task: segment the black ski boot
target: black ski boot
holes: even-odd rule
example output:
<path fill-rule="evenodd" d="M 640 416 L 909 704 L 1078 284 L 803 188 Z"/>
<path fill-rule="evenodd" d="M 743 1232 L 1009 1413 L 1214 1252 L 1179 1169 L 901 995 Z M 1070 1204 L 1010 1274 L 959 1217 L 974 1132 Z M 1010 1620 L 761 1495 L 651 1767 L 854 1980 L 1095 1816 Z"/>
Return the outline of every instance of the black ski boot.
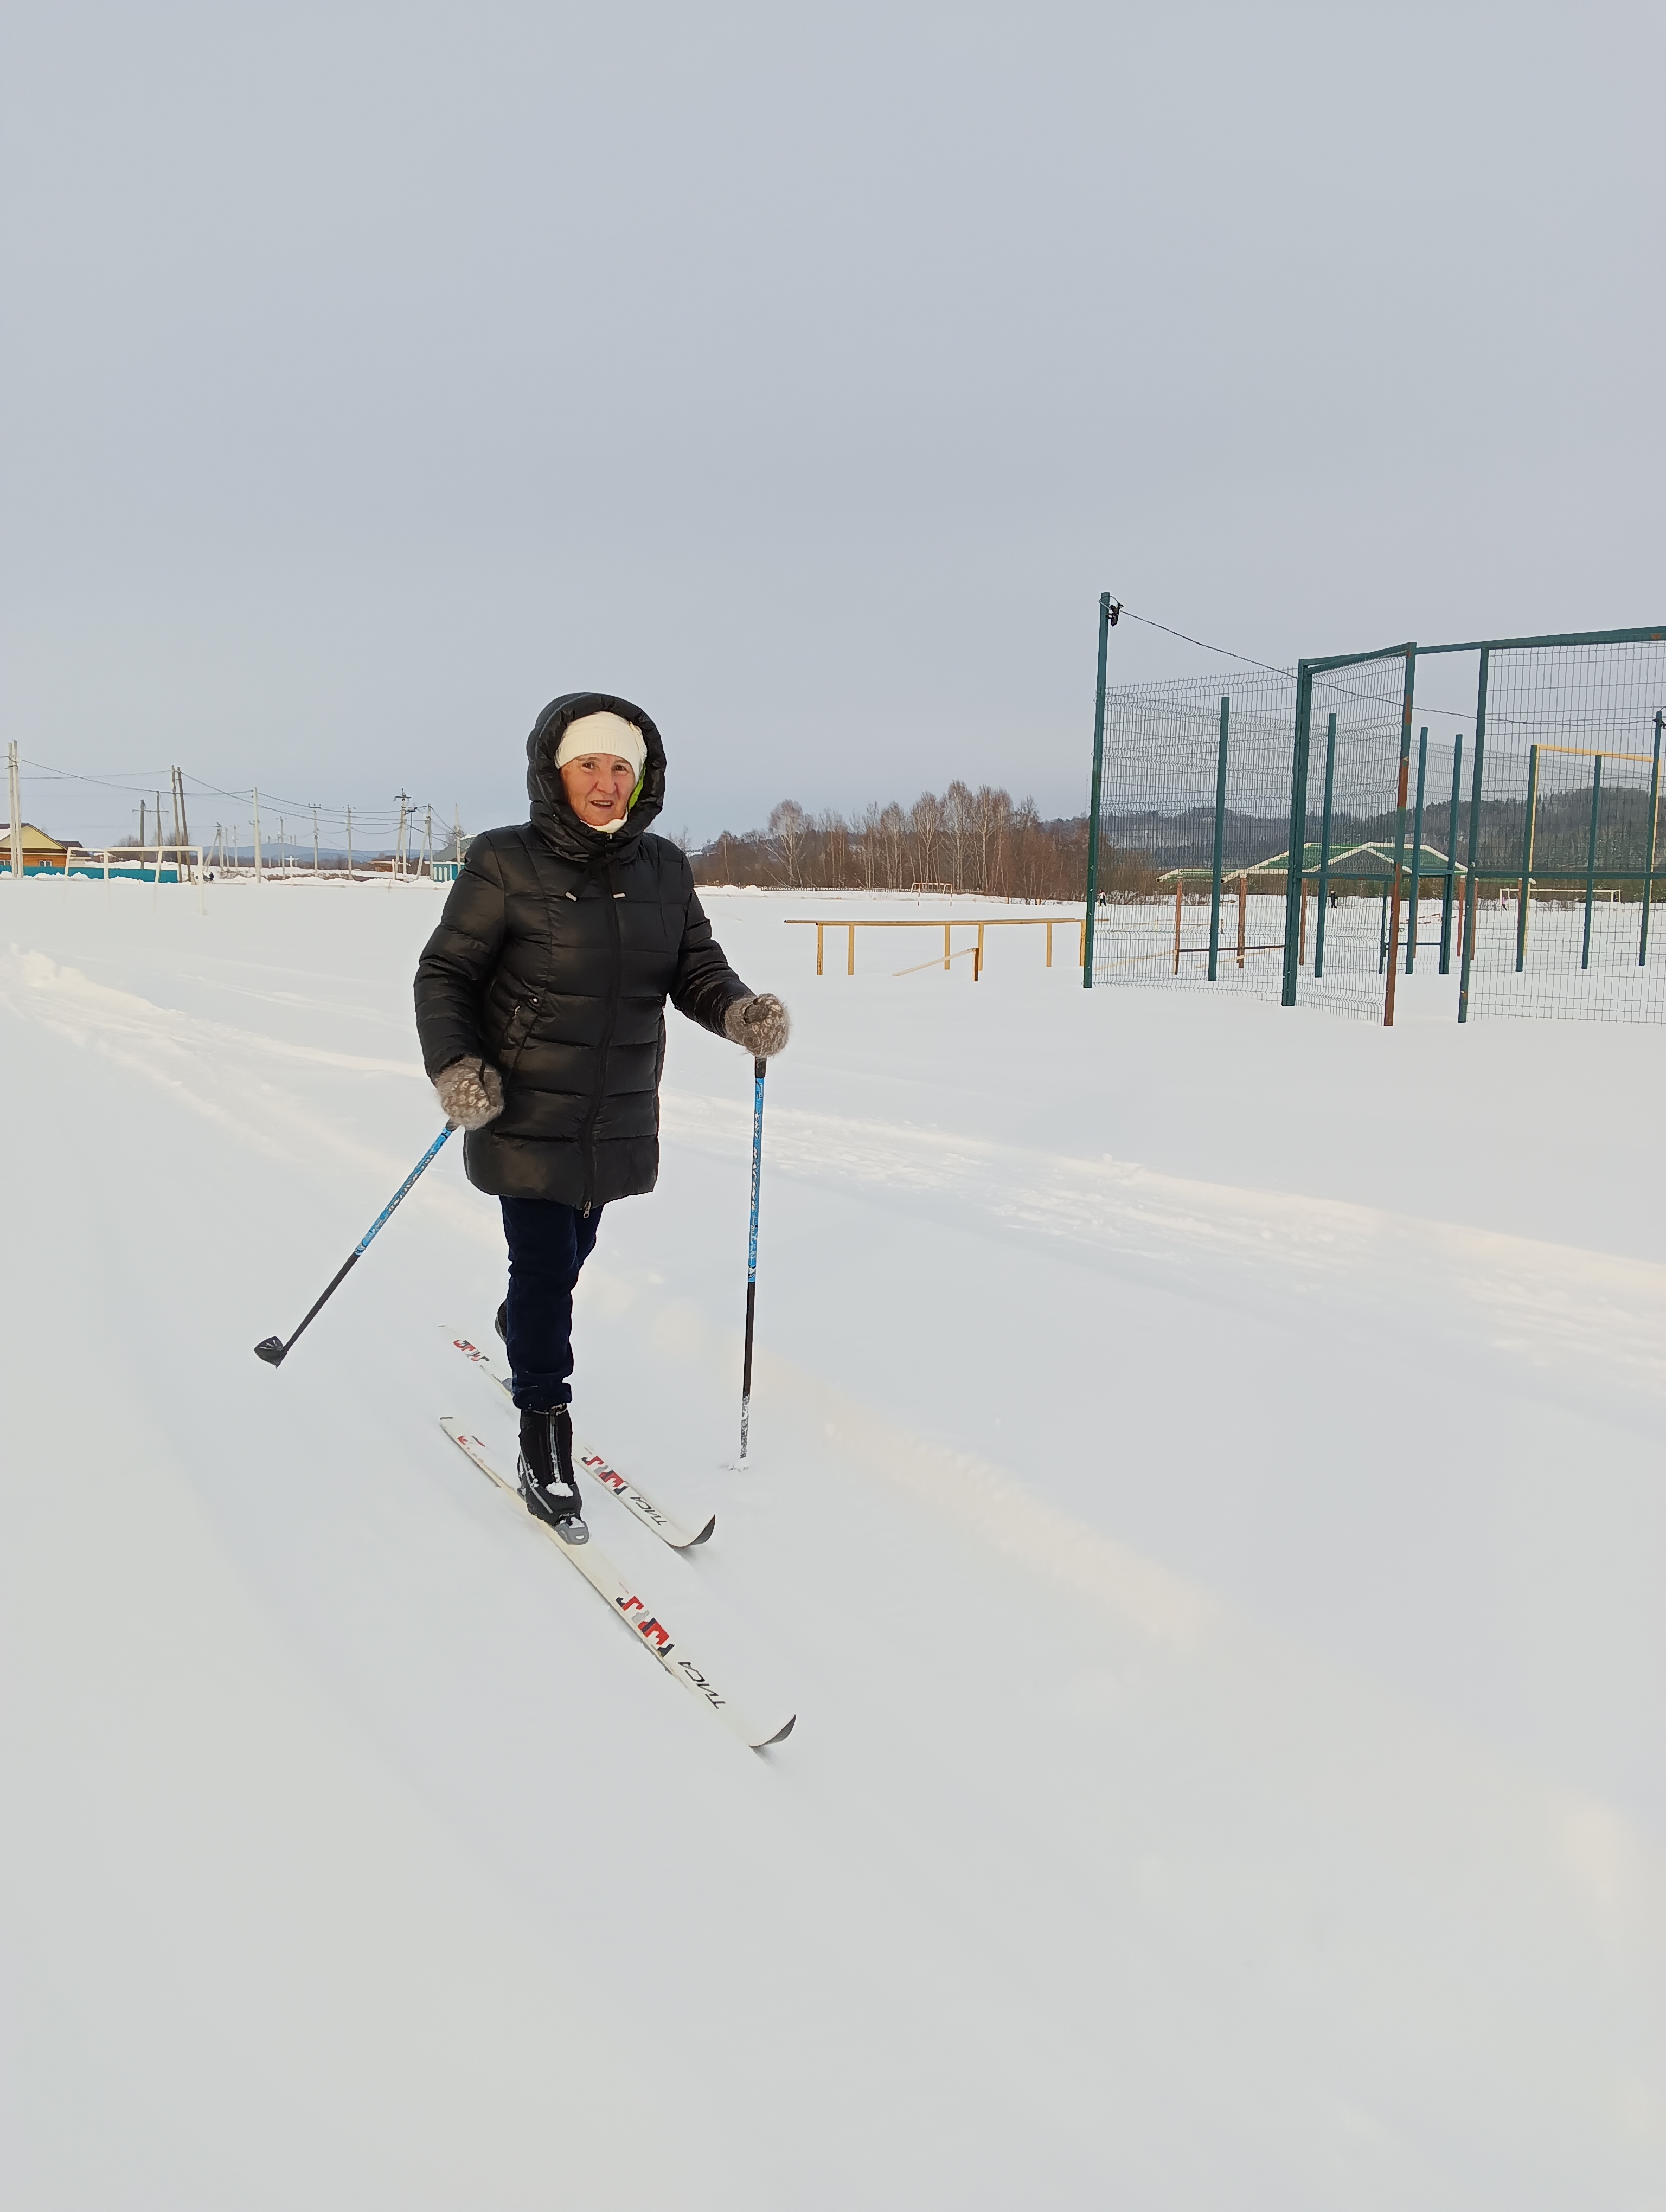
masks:
<path fill-rule="evenodd" d="M 574 1468 L 570 1411 L 564 1405 L 546 1412 L 521 1411 L 520 1420 L 520 1450 L 519 1469 L 520 1491 L 530 1511 L 549 1522 L 565 1543 L 576 1546 L 588 1541 L 588 1531 L 582 1516 L 582 1502 Z"/>

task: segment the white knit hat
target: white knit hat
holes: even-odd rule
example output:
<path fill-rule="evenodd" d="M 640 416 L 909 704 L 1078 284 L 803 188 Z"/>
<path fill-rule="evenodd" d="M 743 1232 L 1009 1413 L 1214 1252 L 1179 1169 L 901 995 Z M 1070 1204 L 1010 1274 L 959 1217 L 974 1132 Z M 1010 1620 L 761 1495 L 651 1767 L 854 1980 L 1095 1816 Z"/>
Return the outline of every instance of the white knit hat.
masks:
<path fill-rule="evenodd" d="M 558 745 L 555 764 L 558 770 L 573 761 L 594 754 L 628 759 L 639 781 L 646 766 L 646 743 L 639 728 L 612 711 L 598 711 L 580 717 L 569 726 Z"/>

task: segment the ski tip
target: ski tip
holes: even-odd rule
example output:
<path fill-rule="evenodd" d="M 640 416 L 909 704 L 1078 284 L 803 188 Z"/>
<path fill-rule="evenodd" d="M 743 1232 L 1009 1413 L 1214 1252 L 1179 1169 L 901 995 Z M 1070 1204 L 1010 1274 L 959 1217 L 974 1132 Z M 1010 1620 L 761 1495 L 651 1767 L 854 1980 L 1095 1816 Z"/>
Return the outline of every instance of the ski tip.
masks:
<path fill-rule="evenodd" d="M 693 1548 L 707 1542 L 711 1538 L 715 1528 L 717 1516 L 714 1513 L 699 1533 L 690 1539 L 688 1544 L 683 1547 L 684 1549 Z"/>
<path fill-rule="evenodd" d="M 754 1749 L 763 1749 L 783 1741 L 793 1733 L 796 1723 L 796 1715 L 790 1717 L 777 1732 L 760 1744 L 754 1746 Z"/>

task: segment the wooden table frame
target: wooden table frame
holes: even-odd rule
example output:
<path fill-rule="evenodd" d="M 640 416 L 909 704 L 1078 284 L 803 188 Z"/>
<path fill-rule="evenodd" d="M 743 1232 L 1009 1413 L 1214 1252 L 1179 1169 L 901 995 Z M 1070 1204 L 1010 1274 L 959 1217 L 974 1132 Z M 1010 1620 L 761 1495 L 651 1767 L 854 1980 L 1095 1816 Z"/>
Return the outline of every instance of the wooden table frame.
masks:
<path fill-rule="evenodd" d="M 972 952 L 974 981 L 980 981 L 985 957 L 985 931 L 1000 927 L 1028 927 L 1045 930 L 1045 965 L 1053 966 L 1053 933 L 1055 928 L 1075 928 L 1078 933 L 1078 969 L 1085 957 L 1085 924 L 1081 917 L 1072 915 L 1049 916 L 958 918 L 942 921 L 915 919 L 787 918 L 786 926 L 813 927 L 816 930 L 816 973 L 819 976 L 824 973 L 824 933 L 829 930 L 845 930 L 848 938 L 847 975 L 854 975 L 855 933 L 860 928 L 943 930 L 943 966 L 946 971 L 953 957 L 951 933 L 957 928 L 976 930 Z"/>

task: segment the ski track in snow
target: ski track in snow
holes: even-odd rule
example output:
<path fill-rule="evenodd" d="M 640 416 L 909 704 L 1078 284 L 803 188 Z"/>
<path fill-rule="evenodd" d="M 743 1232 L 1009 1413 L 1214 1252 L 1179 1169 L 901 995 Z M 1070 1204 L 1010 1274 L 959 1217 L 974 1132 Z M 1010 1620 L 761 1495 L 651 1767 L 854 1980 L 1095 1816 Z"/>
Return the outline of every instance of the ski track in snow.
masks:
<path fill-rule="evenodd" d="M 81 961 L 0 951 L 0 1027 L 12 1046 L 14 1144 L 34 1149 L 10 1284 L 23 1465 L 52 1478 L 4 1486 L 13 1790 L 0 2023 L 38 2187 L 8 2203 L 599 2204 L 620 2185 L 691 2209 L 866 2204 L 970 2212 L 1046 2199 L 1135 2208 L 1639 2206 L 1660 2201 L 1661 1851 L 1590 1784 L 1584 1736 L 1632 1730 L 1603 1772 L 1645 1774 L 1655 1754 L 1657 1417 L 1666 1270 L 1638 1260 L 1361 1206 L 937 1131 L 987 1063 L 993 993 L 899 1066 L 903 986 L 829 1025 L 805 1097 L 848 1060 L 879 1113 L 766 1109 L 766 1170 L 802 1231 L 780 1279 L 858 1311 L 885 1214 L 922 1265 L 876 1312 L 888 1328 L 948 1314 L 897 1389 L 879 1352 L 759 1350 L 757 1470 L 721 1485 L 720 1542 L 684 1559 L 605 1504 L 607 1546 L 685 1634 L 762 1684 L 789 1679 L 804 1723 L 781 1754 L 752 1762 L 638 1658 L 439 1437 L 438 1318 L 487 1326 L 502 1254 L 494 1208 L 431 1177 L 378 1278 L 278 1391 L 246 1352 L 247 1304 L 317 1288 L 313 1230 L 391 1189 L 438 1122 L 414 1052 L 393 1042 L 417 921 L 347 891 L 307 913 L 227 896 L 220 946 L 340 952 L 316 998 L 281 988 L 309 969 L 217 956 L 204 932 L 119 935 L 119 906 Z M 731 1428 L 736 1316 L 707 1294 L 715 1242 L 738 1226 L 751 1125 L 732 1048 L 690 1034 L 665 1101 L 666 1204 L 625 1215 L 586 1280 L 585 1373 L 621 1459 L 721 1501 L 697 1453 Z M 1287 1419 L 1292 1491 L 1241 1484 L 1234 1436 L 1285 1440 L 1292 1357 L 1338 1360 L 1371 1409 L 1379 1350 L 1448 1435 L 1487 1357 L 1483 1403 L 1523 1401 L 1506 1482 L 1462 1455 L 1420 1492 L 1395 1453 L 1331 1479 L 1323 1428 Z M 1149 1472 L 1174 1509 L 1155 1539 L 1122 1487 L 1066 1482 L 1108 1443 L 1104 1370 L 999 1371 L 1000 1329 L 1020 1297 L 1063 1326 L 1097 1296 L 1143 1316 L 1174 1461 Z M 139 1253 L 109 1224 L 152 1170 L 198 1218 L 231 1203 L 253 1223 L 217 1274 L 182 1237 Z M 1363 1676 L 1291 1601 L 1298 1580 L 1384 1618 L 1381 1679 Z M 587 1875 L 580 1911 L 528 1914 L 513 1838 L 557 1838 Z M 1527 1745 L 1451 1695 L 1498 1648 Z M 995 1386 L 970 1453 L 939 1441 L 945 1346 L 962 1392 Z M 500 2055 L 554 2037 L 572 2062 L 506 2104 Z M 1195 1349 L 1272 1309 L 1217 1403 Z M 1596 1379 L 1600 1403 L 1535 1431 L 1550 1377 Z M 956 1295 L 982 1272 L 985 1328 L 954 1337 Z M 1265 1573 L 1249 1542 L 1264 1522 L 1298 1558 Z M 1450 1679 L 1398 1667 L 1402 1645 L 1434 1650 Z M 1067 1401 L 1046 1442 L 1025 1392 Z M 1189 1514 L 1226 1545 L 1172 1545 Z M 1116 1535 L 1073 1517 L 1104 1494 Z M 1070 1042 L 1062 1000 L 1037 1048 Z M 1614 1449 L 1617 1405 L 1641 1416 Z"/>
<path fill-rule="evenodd" d="M 1112 1159 L 1094 1162 L 903 1125 L 771 1107 L 767 1115 L 767 1170 L 832 1189 L 915 1206 L 999 1236 L 1017 1234 L 1067 1246 L 1079 1261 L 1144 1275 L 1196 1297 L 1342 1302 L 1398 1329 L 1466 1331 L 1490 1350 L 1554 1378 L 1622 1388 L 1655 1400 L 1666 1394 L 1666 1266 L 1334 1200 L 1184 1179 Z M 370 1151 L 271 1080 L 273 1065 L 423 1084 L 421 1062 L 294 1043 L 167 1006 L 96 981 L 40 953 L 12 950 L 0 960 L 0 1005 L 108 1058 L 173 1093 L 179 1102 L 281 1155 L 326 1145 L 340 1156 L 392 1173 L 400 1164 L 392 1153 Z M 731 1159 L 750 1145 L 751 1109 L 743 1103 L 667 1089 L 662 1097 L 666 1140 Z"/>
<path fill-rule="evenodd" d="M 950 1211 L 958 1223 L 1061 1241 L 1087 1262 L 1143 1272 L 1194 1293 L 1347 1302 L 1398 1324 L 1473 1330 L 1492 1349 L 1561 1376 L 1597 1377 L 1658 1398 L 1666 1377 L 1666 1267 L 1333 1200 L 1193 1181 L 1115 1161 L 1080 1160 L 926 1130 L 784 1109 L 766 1111 L 769 1168 L 806 1180 Z M 669 1091 L 665 1096 L 665 1135 L 673 1141 L 730 1156 L 750 1142 L 750 1114 L 743 1104 Z"/>

